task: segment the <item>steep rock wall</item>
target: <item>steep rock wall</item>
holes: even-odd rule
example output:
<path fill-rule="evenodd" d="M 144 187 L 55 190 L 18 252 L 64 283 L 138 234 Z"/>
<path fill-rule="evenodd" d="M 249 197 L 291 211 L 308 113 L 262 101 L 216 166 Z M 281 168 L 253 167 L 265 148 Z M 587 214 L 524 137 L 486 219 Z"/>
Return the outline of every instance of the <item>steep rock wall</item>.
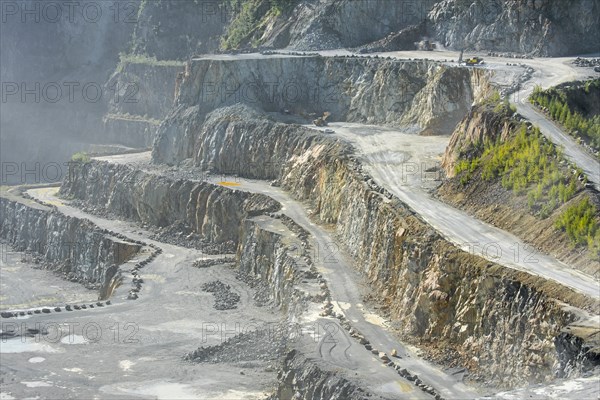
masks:
<path fill-rule="evenodd" d="M 331 146 L 331 141 L 326 140 L 323 135 L 313 130 L 296 125 L 279 124 L 267 118 L 262 114 L 243 105 L 237 105 L 212 112 L 201 127 L 192 147 L 194 164 L 205 169 L 241 175 L 245 177 L 271 180 L 278 179 L 281 175 L 287 161 L 294 155 L 300 155 L 311 146 Z"/>
<path fill-rule="evenodd" d="M 414 43 L 427 36 L 438 39 L 446 47 L 527 53 L 545 56 L 557 56 L 594 52 L 598 51 L 594 41 L 581 40 L 582 37 L 598 38 L 600 4 L 595 0 L 554 1 L 550 0 L 485 0 L 481 1 L 459 0 L 433 0 L 411 1 L 383 0 L 304 0 L 278 1 L 279 7 L 271 0 L 257 0 L 244 7 L 244 2 L 218 1 L 183 2 L 170 0 L 158 2 L 143 2 L 136 23 L 132 42 L 135 53 L 154 55 L 160 59 L 183 59 L 193 53 L 206 53 L 219 49 L 222 40 L 239 48 L 262 46 L 306 50 L 317 50 L 355 47 L 379 40 L 390 34 L 424 23 L 428 30 L 408 42 L 409 50 L 415 48 Z"/>
<path fill-rule="evenodd" d="M 205 240 L 217 243 L 231 241 L 238 243 L 241 221 L 246 217 L 280 209 L 279 204 L 266 196 L 231 190 L 227 188 L 209 183 L 178 180 L 162 177 L 123 165 L 94 161 L 86 164 L 74 164 L 70 166 L 69 175 L 61 187 L 61 195 L 82 200 L 91 205 L 98 206 L 112 213 L 160 227 L 168 226 L 176 222 L 182 222 Z"/>
<path fill-rule="evenodd" d="M 2 217 L 0 225 L 0 237 L 19 251 L 31 251 L 39 254 L 56 269 L 61 269 L 69 278 L 91 285 L 103 283 L 107 269 L 112 265 L 118 265 L 124 262 L 140 250 L 139 245 L 119 240 L 108 235 L 89 221 L 66 216 L 57 212 L 53 212 L 43 207 L 31 206 L 15 201 L 0 196 L 0 213 Z"/>
<path fill-rule="evenodd" d="M 427 17 L 431 31 L 444 45 L 459 49 L 464 48 L 469 49 L 529 53 L 541 56 L 561 56 L 597 52 L 598 48 L 596 41 L 581 38 L 596 38 L 600 36 L 600 2 L 593 0 L 555 1 L 551 0 L 528 0 L 484 1 L 444 0 L 437 3 L 429 13 Z"/>
<path fill-rule="evenodd" d="M 101 138 L 103 143 L 117 143 L 127 146 L 139 148 L 146 148 L 151 146 L 155 138 L 160 121 L 167 115 L 174 103 L 177 85 L 184 70 L 184 63 L 175 61 L 161 62 L 140 56 L 138 61 L 132 61 L 122 60 L 104 86 L 106 94 L 107 112 L 103 119 L 103 134 Z"/>
<path fill-rule="evenodd" d="M 118 114 L 127 114 L 160 120 L 166 116 L 173 104 L 175 97 L 175 90 L 178 74 L 184 71 L 183 63 L 162 63 L 149 60 L 137 62 L 122 61 L 105 85 L 106 91 L 111 97 L 108 97 L 109 113 Z"/>
<path fill-rule="evenodd" d="M 265 221 L 257 220 L 260 216 L 243 221 L 242 236 L 238 245 L 237 256 L 240 272 L 259 279 L 268 285 L 270 294 L 276 305 L 280 306 L 284 309 L 289 309 L 291 315 L 297 314 L 300 310 L 292 311 L 301 305 L 292 299 L 294 292 L 294 286 L 298 278 L 296 274 L 297 267 L 295 261 L 291 258 L 282 235 L 264 227 Z"/>
<path fill-rule="evenodd" d="M 272 15 L 262 22 L 264 28 L 258 32 L 262 35 L 252 35 L 249 39 L 254 39 L 267 46 L 282 47 L 288 47 L 305 50 L 333 49 L 359 46 L 379 39 L 392 32 L 397 31 L 412 25 L 416 25 L 425 20 L 429 10 L 436 0 L 426 0 L 415 2 L 407 2 L 392 0 L 331 0 L 316 2 L 310 1 L 296 1 L 295 7 L 280 15 Z M 352 20 L 352 24 L 347 23 Z"/>
<path fill-rule="evenodd" d="M 153 155 L 154 161 L 174 163 L 193 156 L 194 143 L 206 115 L 219 108 L 239 103 L 243 103 L 261 110 L 279 112 L 286 109 L 293 114 L 307 117 L 307 122 L 326 111 L 331 113 L 330 120 L 382 124 L 397 126 L 417 125 L 419 129 L 435 134 L 450 133 L 449 127 L 458 122 L 471 106 L 489 87 L 485 74 L 478 70 L 449 67 L 439 63 L 427 61 L 411 61 L 365 58 L 327 57 L 272 57 L 268 59 L 258 56 L 253 58 L 234 60 L 211 58 L 194 60 L 182 81 L 175 107 L 167 119 L 161 124 Z"/>
<path fill-rule="evenodd" d="M 231 2 L 225 1 L 183 1 L 173 0 L 153 1 L 143 0 L 140 5 L 135 22 L 135 27 L 131 41 L 133 53 L 147 55 L 162 60 L 187 60 L 192 54 L 200 54 L 213 52 L 219 48 L 221 35 L 225 32 L 226 26 L 239 7 L 233 7 Z"/>
<path fill-rule="evenodd" d="M 158 130 L 159 122 L 153 119 L 133 118 L 125 115 L 109 114 L 103 118 L 103 142 L 111 144 L 117 143 L 126 146 L 136 148 L 151 148 Z"/>

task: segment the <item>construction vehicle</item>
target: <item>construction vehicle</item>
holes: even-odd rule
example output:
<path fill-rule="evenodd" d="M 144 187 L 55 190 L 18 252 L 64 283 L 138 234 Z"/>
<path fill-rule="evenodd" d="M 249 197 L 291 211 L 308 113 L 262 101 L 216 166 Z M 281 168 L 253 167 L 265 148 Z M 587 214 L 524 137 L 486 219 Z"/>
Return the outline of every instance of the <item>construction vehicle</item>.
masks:
<path fill-rule="evenodd" d="M 436 44 L 429 40 L 425 39 L 417 43 L 416 44 L 418 50 L 433 51 L 435 48 L 436 50 Z"/>
<path fill-rule="evenodd" d="M 318 126 L 319 127 L 323 127 L 328 125 L 327 120 L 327 119 L 330 115 L 330 113 L 329 112 L 325 112 L 324 111 L 323 116 L 316 118 L 318 119 L 313 120 L 314 125 Z"/>
<path fill-rule="evenodd" d="M 479 57 L 473 57 L 466 60 L 465 63 L 466 66 L 472 66 L 485 64 L 483 58 Z"/>

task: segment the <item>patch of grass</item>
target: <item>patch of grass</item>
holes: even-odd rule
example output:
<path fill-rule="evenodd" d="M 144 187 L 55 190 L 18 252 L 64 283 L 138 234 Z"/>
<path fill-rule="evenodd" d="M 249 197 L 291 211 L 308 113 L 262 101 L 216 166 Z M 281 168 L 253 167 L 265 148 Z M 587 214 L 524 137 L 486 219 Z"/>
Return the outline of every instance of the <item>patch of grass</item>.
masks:
<path fill-rule="evenodd" d="M 555 224 L 557 228 L 565 231 L 571 242 L 577 246 L 583 246 L 587 245 L 595 256 L 600 257 L 600 230 L 596 216 L 598 211 L 587 197 L 577 203 L 569 207 L 560 215 Z"/>
<path fill-rule="evenodd" d="M 456 175 L 462 174 L 460 181 L 463 186 L 467 184 L 470 180 L 473 172 L 476 170 L 479 165 L 479 158 L 474 158 L 470 160 L 464 159 L 460 159 L 455 167 L 455 171 Z"/>
<path fill-rule="evenodd" d="M 230 0 L 231 6 L 235 9 L 239 11 L 228 27 L 226 35 L 221 40 L 221 48 L 226 50 L 239 48 L 242 43 L 257 27 L 259 22 L 256 13 L 261 1 L 259 0 L 250 0 L 243 2 L 239 2 L 235 0 Z"/>
<path fill-rule="evenodd" d="M 483 105 L 487 106 L 489 108 L 493 107 L 493 111 L 498 114 L 502 114 L 508 116 L 512 116 L 516 111 L 516 107 L 514 104 L 510 104 L 508 97 L 502 98 L 499 91 L 495 90 L 492 95 L 483 101 Z"/>
<path fill-rule="evenodd" d="M 123 65 L 128 63 L 133 64 L 142 64 L 154 66 L 184 66 L 186 62 L 177 60 L 158 60 L 153 56 L 151 57 L 147 55 L 141 54 L 131 54 L 119 53 L 120 60 L 118 69 L 121 70 Z"/>
<path fill-rule="evenodd" d="M 89 163 L 91 160 L 89 155 L 85 152 L 76 152 L 78 153 L 74 153 L 71 157 L 71 161 L 81 163 Z"/>

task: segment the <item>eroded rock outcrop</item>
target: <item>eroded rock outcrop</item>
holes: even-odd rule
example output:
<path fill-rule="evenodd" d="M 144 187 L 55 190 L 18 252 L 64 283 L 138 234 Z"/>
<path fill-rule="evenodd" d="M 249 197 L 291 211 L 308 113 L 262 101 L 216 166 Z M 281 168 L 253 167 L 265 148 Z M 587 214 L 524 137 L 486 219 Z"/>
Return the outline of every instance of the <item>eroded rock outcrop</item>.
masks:
<path fill-rule="evenodd" d="M 466 156 L 486 141 L 494 142 L 499 139 L 506 140 L 510 134 L 517 126 L 517 122 L 502 113 L 493 112 L 489 106 L 473 107 L 456 126 L 451 137 L 442 160 L 442 167 L 445 171 L 447 177 L 454 177 L 456 163 L 460 156 Z"/>
<path fill-rule="evenodd" d="M 366 392 L 355 384 L 334 372 L 322 369 L 312 360 L 307 359 L 299 351 L 293 350 L 288 353 L 283 363 L 282 369 L 278 375 L 279 381 L 279 385 L 275 394 L 268 399 L 288 400 L 299 398 L 309 400 L 331 399 L 346 400 L 357 400 L 366 398 L 381 399 L 381 397 Z"/>
<path fill-rule="evenodd" d="M 294 7 L 281 14 L 271 14 L 266 16 L 260 25 L 264 27 L 258 31 L 259 35 L 250 35 L 243 45 L 253 40 L 267 46 L 282 47 L 288 47 L 305 50 L 330 49 L 359 46 L 379 39 L 394 31 L 398 31 L 412 25 L 417 25 L 426 19 L 427 13 L 436 0 L 424 0 L 416 2 L 407 2 L 391 0 L 373 1 L 332 0 L 318 2 L 304 1 L 290 2 Z"/>
<path fill-rule="evenodd" d="M 220 45 L 220 38 L 230 20 L 241 9 L 231 2 L 225 1 L 142 1 L 133 20 L 135 28 L 131 40 L 133 53 L 147 55 L 162 60 L 185 60 L 192 54 L 210 53 L 218 49 Z"/>
<path fill-rule="evenodd" d="M 160 122 L 168 113 L 174 102 L 177 85 L 184 70 L 183 63 L 173 61 L 161 62 L 145 57 L 139 56 L 137 60 L 121 60 L 116 70 L 104 86 L 107 94 L 108 112 L 103 116 L 104 132 L 101 140 L 106 143 L 117 143 L 133 147 L 151 147 Z"/>
<path fill-rule="evenodd" d="M 162 63 L 141 57 L 139 61 L 122 61 L 115 72 L 105 85 L 107 91 L 111 96 L 107 99 L 109 106 L 109 113 L 118 114 L 127 114 L 159 120 L 166 116 L 173 104 L 175 97 L 175 88 L 178 75 L 184 71 L 183 63 L 171 62 Z"/>
<path fill-rule="evenodd" d="M 86 164 L 73 164 L 70 168 L 69 176 L 60 189 L 62 195 L 81 200 L 91 205 L 99 207 L 114 214 L 159 227 L 165 227 L 175 223 L 181 223 L 200 236 L 203 240 L 215 243 L 231 241 L 238 243 L 241 223 L 246 217 L 278 210 L 280 206 L 277 202 L 263 195 L 231 190 L 225 187 L 204 182 L 171 179 L 121 165 L 94 161 Z"/>
<path fill-rule="evenodd" d="M 119 265 L 126 261 L 138 252 L 141 246 L 112 237 L 89 221 L 67 216 L 44 207 L 40 207 L 34 203 L 30 206 L 20 202 L 0 197 L 0 212 L 2 219 L 0 226 L 0 237 L 19 251 L 28 251 L 39 254 L 49 264 L 52 269 L 60 270 L 70 279 L 78 281 L 91 286 L 96 286 L 105 282 L 105 275 L 112 265 Z"/>

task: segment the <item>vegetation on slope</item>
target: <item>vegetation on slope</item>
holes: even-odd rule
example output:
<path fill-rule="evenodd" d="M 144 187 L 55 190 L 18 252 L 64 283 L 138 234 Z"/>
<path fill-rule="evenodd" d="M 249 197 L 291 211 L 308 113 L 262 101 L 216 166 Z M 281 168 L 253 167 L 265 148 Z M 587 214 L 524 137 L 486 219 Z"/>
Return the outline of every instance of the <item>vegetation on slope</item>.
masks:
<path fill-rule="evenodd" d="M 570 206 L 563 212 L 555 223 L 556 227 L 565 231 L 573 244 L 578 245 L 588 246 L 594 255 L 600 257 L 600 229 L 598 224 L 597 215 L 598 211 L 592 202 L 587 197 L 576 203 Z"/>
<path fill-rule="evenodd" d="M 539 86 L 535 88 L 533 93 L 530 98 L 531 103 L 538 106 L 548 113 L 551 118 L 563 125 L 570 134 L 582 140 L 589 145 L 596 149 L 600 149 L 600 116 L 597 102 L 600 97 L 600 78 L 582 83 L 563 85 L 543 91 Z"/>
<path fill-rule="evenodd" d="M 483 142 L 483 150 L 480 156 L 469 159 L 461 159 L 456 166 L 457 174 L 465 173 L 461 175 L 461 183 L 466 184 L 471 178 L 473 173 L 478 169 L 483 180 L 488 181 L 500 179 L 502 185 L 505 189 L 512 190 L 516 196 L 526 195 L 529 210 L 543 218 L 549 216 L 552 211 L 572 198 L 578 190 L 577 180 L 576 176 L 564 173 L 559 167 L 559 162 L 562 157 L 562 152 L 551 143 L 542 135 L 537 127 L 528 127 L 523 123 L 507 141 Z"/>
<path fill-rule="evenodd" d="M 73 162 L 82 163 L 87 163 L 91 160 L 89 155 L 85 152 L 76 152 L 78 153 L 74 153 L 71 157 L 71 161 Z"/>
<path fill-rule="evenodd" d="M 261 31 L 265 26 L 266 22 L 271 18 L 279 16 L 283 12 L 293 7 L 298 0 L 228 0 L 230 8 L 236 11 L 236 15 L 230 24 L 225 35 L 221 40 L 221 46 L 222 50 L 238 49 L 244 44 L 251 42 L 252 46 L 257 46 Z"/>
<path fill-rule="evenodd" d="M 117 67 L 117 71 L 122 71 L 124 64 L 143 64 L 153 66 L 184 66 L 186 62 L 175 60 L 159 60 L 154 56 L 150 56 L 142 54 L 133 54 L 119 53 L 120 60 Z"/>

